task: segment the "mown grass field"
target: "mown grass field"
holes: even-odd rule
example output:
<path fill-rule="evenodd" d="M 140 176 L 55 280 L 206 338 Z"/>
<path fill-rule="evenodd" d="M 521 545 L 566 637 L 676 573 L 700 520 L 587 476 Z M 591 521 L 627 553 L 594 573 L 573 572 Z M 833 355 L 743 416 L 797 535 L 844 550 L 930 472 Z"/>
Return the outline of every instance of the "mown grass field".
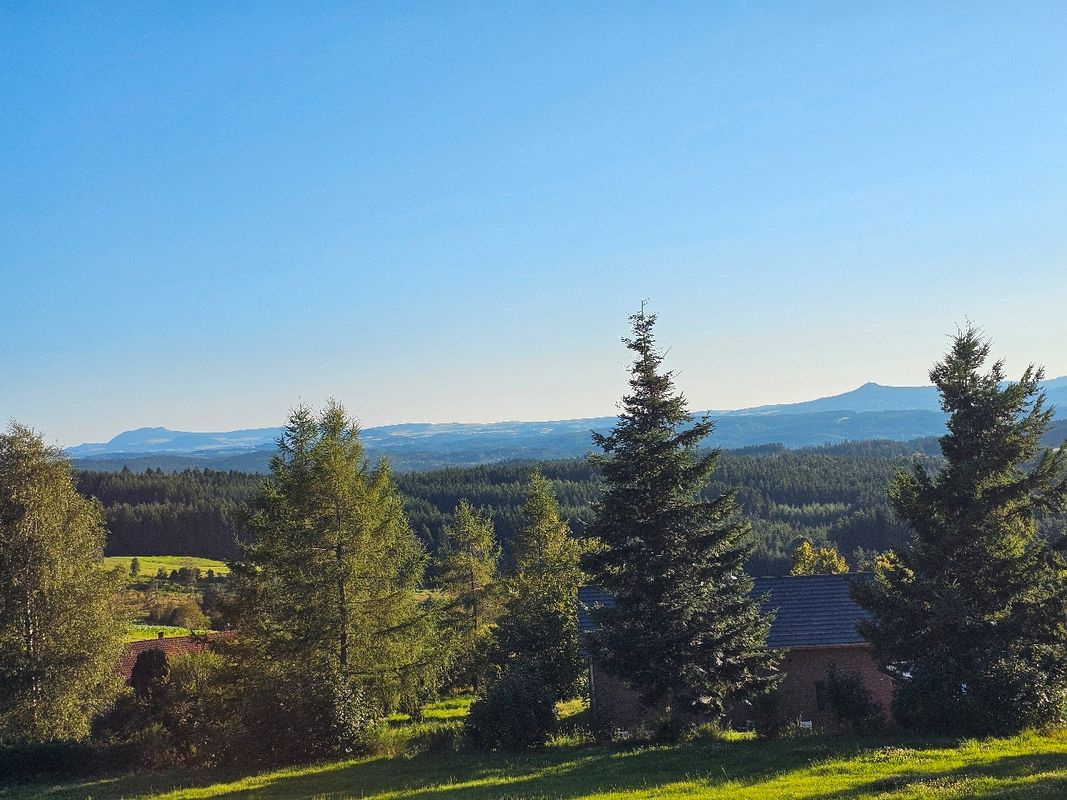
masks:
<path fill-rule="evenodd" d="M 125 642 L 132 642 L 157 639 L 161 632 L 165 638 L 181 636 L 187 636 L 191 633 L 188 629 L 173 626 L 144 623 L 132 623 L 126 628 Z M 205 631 L 195 631 L 200 634 Z"/>
<path fill-rule="evenodd" d="M 199 568 L 204 576 L 208 569 L 212 569 L 216 575 L 228 574 L 229 570 L 224 562 L 206 558 L 182 556 L 135 556 L 139 559 L 140 573 L 138 580 L 151 580 L 161 567 L 168 575 L 173 570 L 178 570 L 184 567 Z M 112 569 L 119 568 L 128 573 L 133 556 L 114 556 L 103 558 L 103 565 L 105 569 Z"/>
<path fill-rule="evenodd" d="M 1067 796 L 1067 732 L 982 741 L 856 740 L 811 736 L 767 742 L 741 737 L 728 741 L 709 739 L 678 745 L 611 747 L 581 743 L 580 737 L 562 736 L 546 749 L 522 755 L 402 750 L 420 737 L 457 729 L 467 708 L 464 701 L 448 701 L 429 708 L 424 721 L 414 724 L 399 716 L 388 720 L 400 753 L 252 774 L 229 771 L 178 770 L 63 783 L 44 781 L 0 788 L 0 798 L 230 798 L 312 798 L 380 800 L 503 800 L 507 798 L 558 798 L 600 800 L 633 800 L 639 798 L 717 800 L 867 800 L 960 800 L 964 798 L 1016 800 L 1061 800 Z"/>

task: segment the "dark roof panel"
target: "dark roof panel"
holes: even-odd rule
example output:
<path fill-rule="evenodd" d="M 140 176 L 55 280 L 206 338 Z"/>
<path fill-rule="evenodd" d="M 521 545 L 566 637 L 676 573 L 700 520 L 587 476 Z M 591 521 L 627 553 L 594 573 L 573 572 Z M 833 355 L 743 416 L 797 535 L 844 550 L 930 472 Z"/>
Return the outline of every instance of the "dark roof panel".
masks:
<path fill-rule="evenodd" d="M 866 572 L 840 575 L 765 577 L 755 579 L 753 596 L 766 597 L 763 607 L 765 611 L 775 611 L 775 616 L 767 641 L 768 647 L 787 648 L 861 644 L 865 641 L 857 631 L 856 624 L 866 617 L 866 612 L 855 603 L 850 594 L 850 582 L 857 580 L 870 580 Z M 581 587 L 578 594 L 578 617 L 580 638 L 596 630 L 596 623 L 591 614 L 592 609 L 613 604 L 612 596 L 598 587 Z"/>
<path fill-rule="evenodd" d="M 870 576 L 864 573 L 857 574 L 771 577 L 756 579 L 753 594 L 767 597 L 763 605 L 764 610 L 776 612 L 766 644 L 772 647 L 793 647 L 860 644 L 865 641 L 856 629 L 857 623 L 866 617 L 866 612 L 851 598 L 850 583 L 855 580 L 868 580 Z"/>

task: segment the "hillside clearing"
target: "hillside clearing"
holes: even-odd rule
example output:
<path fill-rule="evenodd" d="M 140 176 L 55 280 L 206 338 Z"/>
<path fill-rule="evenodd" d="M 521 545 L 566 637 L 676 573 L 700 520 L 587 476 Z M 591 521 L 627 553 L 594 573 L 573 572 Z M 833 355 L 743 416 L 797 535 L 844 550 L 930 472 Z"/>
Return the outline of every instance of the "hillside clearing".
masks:
<path fill-rule="evenodd" d="M 585 798 L 589 800 L 695 798 L 702 800 L 801 800 L 820 798 L 898 800 L 976 798 L 1051 800 L 1067 796 L 1067 733 L 1048 735 L 1029 734 L 1008 739 L 960 742 L 879 742 L 807 737 L 776 741 L 704 741 L 675 746 L 653 746 L 625 749 L 596 746 L 559 746 L 526 755 L 458 753 L 424 753 L 407 757 L 374 757 L 242 776 L 233 772 L 174 771 L 58 785 L 38 783 L 0 789 L 1 798 L 278 798 L 328 797 L 373 800 L 540 798 Z"/>
<path fill-rule="evenodd" d="M 105 569 L 112 570 L 118 568 L 124 570 L 128 573 L 132 559 L 136 557 L 139 562 L 139 580 L 151 580 L 161 568 L 169 575 L 174 570 L 179 570 L 184 567 L 192 569 L 199 568 L 202 574 L 206 575 L 208 569 L 213 570 L 215 575 L 228 575 L 229 569 L 225 562 L 207 558 L 184 556 L 109 556 L 103 558 L 103 565 Z"/>

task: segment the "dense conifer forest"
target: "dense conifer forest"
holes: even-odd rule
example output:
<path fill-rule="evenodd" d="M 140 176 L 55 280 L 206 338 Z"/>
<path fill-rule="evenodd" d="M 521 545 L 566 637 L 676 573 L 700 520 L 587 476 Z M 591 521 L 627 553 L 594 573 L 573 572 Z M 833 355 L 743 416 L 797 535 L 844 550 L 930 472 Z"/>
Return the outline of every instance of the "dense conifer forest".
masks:
<path fill-rule="evenodd" d="M 896 469 L 914 459 L 936 460 L 937 440 L 927 439 L 906 442 L 869 441 L 791 451 L 774 445 L 725 452 L 715 475 L 704 492 L 710 497 L 736 488 L 740 505 L 753 526 L 758 548 L 748 568 L 755 574 L 782 574 L 789 570 L 789 554 L 802 536 L 816 542 L 831 541 L 856 566 L 865 553 L 899 545 L 904 529 L 891 515 L 885 491 Z M 100 500 L 107 511 L 108 555 L 190 555 L 227 559 L 235 554 L 234 539 L 242 535 L 242 517 L 257 492 L 263 476 L 233 471 L 191 470 L 169 474 L 158 470 L 78 473 L 78 489 Z M 537 465 L 553 483 L 562 512 L 579 534 L 591 517 L 591 506 L 600 491 L 589 464 L 581 458 L 546 462 L 513 462 L 397 474 L 411 527 L 433 553 L 438 549 L 445 520 L 463 498 L 490 512 L 507 558 L 518 522 L 528 474 Z"/>

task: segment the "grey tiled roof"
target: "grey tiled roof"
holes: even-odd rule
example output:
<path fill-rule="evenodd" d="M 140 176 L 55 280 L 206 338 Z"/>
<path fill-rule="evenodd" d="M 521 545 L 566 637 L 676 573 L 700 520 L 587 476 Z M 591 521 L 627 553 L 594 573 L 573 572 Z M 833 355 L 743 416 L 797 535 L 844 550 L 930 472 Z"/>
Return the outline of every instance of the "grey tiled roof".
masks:
<path fill-rule="evenodd" d="M 868 580 L 870 576 L 864 572 L 840 575 L 767 577 L 755 578 L 753 596 L 767 596 L 763 609 L 776 612 L 767 641 L 770 647 L 783 648 L 857 644 L 865 642 L 856 629 L 856 623 L 867 615 L 851 598 L 849 585 L 852 580 Z M 589 586 L 580 588 L 578 595 L 578 619 L 581 640 L 596 629 L 596 623 L 589 611 L 595 607 L 613 605 L 613 596 L 598 588 Z"/>
<path fill-rule="evenodd" d="M 776 613 L 767 641 L 770 647 L 791 647 L 857 644 L 865 642 L 856 629 L 857 622 L 866 617 L 866 612 L 851 598 L 849 584 L 854 580 L 868 580 L 870 576 L 864 573 L 853 574 L 773 577 L 756 578 L 753 594 L 758 596 L 769 595 L 763 607 Z"/>

